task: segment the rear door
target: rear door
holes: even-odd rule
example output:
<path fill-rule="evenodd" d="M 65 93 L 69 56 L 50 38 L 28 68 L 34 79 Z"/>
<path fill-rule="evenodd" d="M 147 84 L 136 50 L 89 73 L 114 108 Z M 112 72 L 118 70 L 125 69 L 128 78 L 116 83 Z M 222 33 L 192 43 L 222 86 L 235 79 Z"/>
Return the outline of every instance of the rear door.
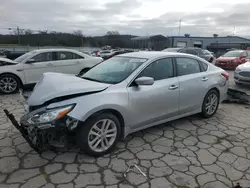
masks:
<path fill-rule="evenodd" d="M 56 72 L 70 74 L 78 74 L 81 70 L 83 68 L 84 60 L 85 62 L 85 57 L 79 55 L 75 53 L 67 51 L 59 51 L 55 52 L 55 61 L 56 59 L 55 66 Z"/>
<path fill-rule="evenodd" d="M 132 85 L 128 87 L 129 99 L 129 103 L 131 111 L 133 121 L 135 124 L 131 125 L 131 129 L 138 129 L 143 126 L 163 120 L 178 115 L 179 86 L 178 80 L 174 74 L 174 68 L 172 58 L 163 58 L 165 59 L 160 59 L 153 62 L 142 71 L 137 77 L 137 78 L 146 76 L 154 78 L 154 84 L 147 86 L 140 86 Z"/>
<path fill-rule="evenodd" d="M 185 114 L 189 112 L 197 110 L 201 108 L 204 97 L 208 89 L 208 83 L 209 79 L 207 74 L 205 71 L 205 67 L 200 62 L 195 59 L 187 57 L 176 57 L 175 60 L 177 73 L 177 77 L 179 81 L 180 94 L 179 105 L 179 115 Z"/>
<path fill-rule="evenodd" d="M 55 67 L 54 63 L 55 63 L 53 55 L 53 52 L 43 52 L 29 58 L 24 64 L 23 69 L 25 77 L 26 83 L 27 84 L 31 84 L 35 83 L 39 80 L 43 73 L 48 72 L 56 72 Z M 29 62 L 30 59 L 34 60 L 33 62 Z"/>

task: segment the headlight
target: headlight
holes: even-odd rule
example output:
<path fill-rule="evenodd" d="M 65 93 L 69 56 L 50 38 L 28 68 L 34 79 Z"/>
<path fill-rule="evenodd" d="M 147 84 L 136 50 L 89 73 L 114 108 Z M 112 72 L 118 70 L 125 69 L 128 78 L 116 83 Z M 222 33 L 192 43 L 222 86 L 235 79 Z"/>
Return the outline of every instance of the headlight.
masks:
<path fill-rule="evenodd" d="M 53 121 L 61 118 L 67 115 L 75 106 L 74 104 L 66 106 L 60 107 L 59 107 L 51 109 L 46 109 L 42 111 L 37 113 L 30 117 L 29 118 L 27 121 L 28 123 L 33 124 L 45 123 L 49 123 Z"/>
<path fill-rule="evenodd" d="M 236 74 L 237 73 L 241 72 L 241 70 L 238 66 L 235 70 Z"/>

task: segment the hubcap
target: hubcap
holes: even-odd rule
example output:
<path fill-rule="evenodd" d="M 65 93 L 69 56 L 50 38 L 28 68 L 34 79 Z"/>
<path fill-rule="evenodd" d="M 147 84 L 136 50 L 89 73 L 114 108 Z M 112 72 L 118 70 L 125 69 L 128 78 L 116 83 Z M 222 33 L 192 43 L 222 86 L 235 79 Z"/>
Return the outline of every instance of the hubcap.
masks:
<path fill-rule="evenodd" d="M 10 93 L 16 90 L 17 86 L 17 83 L 15 79 L 11 77 L 3 77 L 0 81 L 0 88 L 2 92 L 6 93 Z"/>
<path fill-rule="evenodd" d="M 112 120 L 108 119 L 103 119 L 94 124 L 94 125 L 91 129 L 88 135 L 88 144 L 91 149 L 96 152 L 101 152 L 105 151 L 111 147 L 115 140 L 117 135 L 117 128 L 115 124 Z"/>
<path fill-rule="evenodd" d="M 206 111 L 208 115 L 210 115 L 214 113 L 217 107 L 218 103 L 218 98 L 216 94 L 213 93 L 209 95 L 206 102 Z"/>

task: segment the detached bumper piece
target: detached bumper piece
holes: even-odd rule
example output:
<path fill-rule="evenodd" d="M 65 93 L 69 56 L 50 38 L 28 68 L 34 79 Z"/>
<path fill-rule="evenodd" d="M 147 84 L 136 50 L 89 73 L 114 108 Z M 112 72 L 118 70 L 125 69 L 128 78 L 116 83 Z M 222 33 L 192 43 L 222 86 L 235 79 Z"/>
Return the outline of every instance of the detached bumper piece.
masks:
<path fill-rule="evenodd" d="M 33 143 L 29 136 L 28 137 L 28 133 L 26 129 L 19 125 L 19 123 L 18 123 L 13 115 L 14 114 L 9 113 L 9 111 L 5 109 L 4 110 L 4 111 L 9 120 L 10 120 L 17 130 L 19 130 L 19 131 L 23 137 L 27 142 L 30 146 L 32 148 L 37 152 L 39 153 L 43 150 L 36 145 L 34 144 Z"/>
<path fill-rule="evenodd" d="M 43 127 L 31 126 L 26 126 L 17 122 L 13 114 L 9 113 L 9 111 L 5 109 L 4 110 L 5 114 L 15 127 L 21 134 L 26 141 L 27 141 L 31 148 L 33 148 L 36 152 L 40 153 L 44 151 L 49 149 L 62 148 L 66 149 L 71 147 L 75 142 L 75 131 L 69 131 L 66 127 L 66 120 L 67 119 L 63 118 L 57 122 L 56 126 L 54 127 L 50 125 L 44 125 Z M 68 119 L 68 126 L 77 124 L 72 120 Z"/>

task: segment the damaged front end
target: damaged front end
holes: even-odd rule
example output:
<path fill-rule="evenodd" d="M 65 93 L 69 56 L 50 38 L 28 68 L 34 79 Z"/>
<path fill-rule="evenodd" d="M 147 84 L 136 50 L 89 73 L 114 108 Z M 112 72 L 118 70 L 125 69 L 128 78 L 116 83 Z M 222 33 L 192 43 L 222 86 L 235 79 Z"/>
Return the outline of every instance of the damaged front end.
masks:
<path fill-rule="evenodd" d="M 39 153 L 51 147 L 57 147 L 64 148 L 69 146 L 74 140 L 75 134 L 75 130 L 79 122 L 79 121 L 69 116 L 68 117 L 68 113 L 74 109 L 75 104 L 70 104 L 72 105 L 68 105 L 55 108 L 48 109 L 47 107 L 43 107 L 29 112 L 20 119 L 20 124 L 16 121 L 14 116 L 5 109 L 4 111 L 7 116 L 11 121 L 13 125 L 17 128 L 25 139 L 33 149 Z"/>

